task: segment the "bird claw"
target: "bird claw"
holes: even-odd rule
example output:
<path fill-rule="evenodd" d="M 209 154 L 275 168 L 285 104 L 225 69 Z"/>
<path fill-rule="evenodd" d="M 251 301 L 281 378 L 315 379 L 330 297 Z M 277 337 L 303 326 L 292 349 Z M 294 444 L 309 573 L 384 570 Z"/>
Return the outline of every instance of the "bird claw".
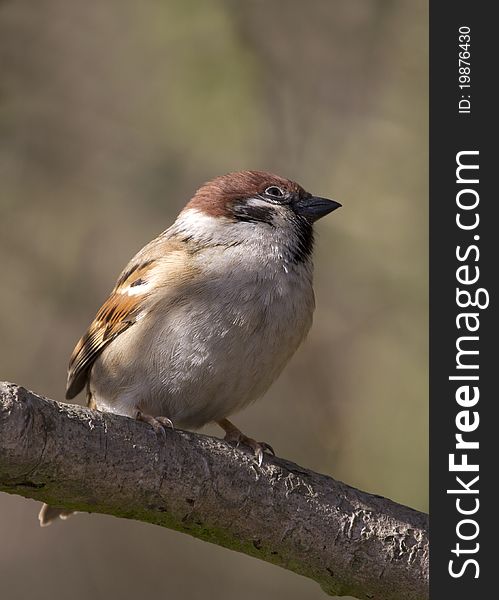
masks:
<path fill-rule="evenodd" d="M 256 448 L 254 448 L 254 455 L 255 453 L 254 461 L 257 465 L 257 466 L 261 467 L 263 460 L 264 455 L 266 452 L 274 456 L 276 455 L 274 450 L 270 444 L 263 442 L 255 442 Z"/>
<path fill-rule="evenodd" d="M 156 434 L 160 442 L 164 444 L 166 441 L 166 433 L 165 429 L 174 429 L 173 423 L 168 417 L 162 416 L 154 417 L 150 415 L 145 414 L 140 411 L 137 411 L 136 420 L 147 423 L 152 427 Z"/>
<path fill-rule="evenodd" d="M 274 456 L 275 458 L 276 454 L 272 446 L 269 444 L 265 442 L 258 442 L 259 444 L 262 448 L 264 452 L 268 452 L 269 453 L 273 456 Z"/>
<path fill-rule="evenodd" d="M 172 421 L 172 420 L 167 417 L 163 416 L 159 416 L 155 418 L 164 428 L 169 428 L 173 430 L 175 429 L 174 425 Z"/>
<path fill-rule="evenodd" d="M 228 433 L 224 439 L 230 443 L 234 443 L 237 449 L 241 444 L 252 449 L 254 454 L 254 461 L 260 468 L 263 462 L 263 457 L 266 452 L 274 456 L 275 456 L 275 452 L 271 445 L 265 442 L 258 442 L 251 438 L 249 438 L 240 432 L 236 435 Z"/>

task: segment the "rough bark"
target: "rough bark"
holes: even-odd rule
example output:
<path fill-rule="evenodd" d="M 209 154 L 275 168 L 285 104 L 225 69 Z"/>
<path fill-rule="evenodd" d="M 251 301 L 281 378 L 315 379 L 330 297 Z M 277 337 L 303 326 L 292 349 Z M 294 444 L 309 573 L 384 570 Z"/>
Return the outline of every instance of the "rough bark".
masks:
<path fill-rule="evenodd" d="M 428 552 L 427 515 L 378 496 L 369 494 L 279 458 L 265 457 L 262 467 L 258 467 L 249 455 L 218 439 L 179 430 L 167 431 L 165 443 L 160 442 L 150 426 L 128 418 L 52 401 L 13 384 L 3 383 L 0 387 L 0 490 L 47 502 L 56 506 L 140 520 L 181 531 L 201 539 L 260 558 L 315 580 L 330 595 L 348 595 L 371 600 L 420 600 L 428 598 Z"/>

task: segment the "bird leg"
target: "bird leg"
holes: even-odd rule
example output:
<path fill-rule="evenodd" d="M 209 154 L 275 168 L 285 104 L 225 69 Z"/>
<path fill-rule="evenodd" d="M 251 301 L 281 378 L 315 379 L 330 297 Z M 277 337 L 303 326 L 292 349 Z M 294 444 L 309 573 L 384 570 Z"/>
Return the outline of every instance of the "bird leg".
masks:
<path fill-rule="evenodd" d="M 227 418 L 216 422 L 226 433 L 224 440 L 230 443 L 235 443 L 237 448 L 241 443 L 252 449 L 258 466 L 261 466 L 263 459 L 264 452 L 268 452 L 275 456 L 275 453 L 271 445 L 264 442 L 258 442 L 253 439 L 246 436 L 232 423 Z"/>
<path fill-rule="evenodd" d="M 160 439 L 164 442 L 166 439 L 165 429 L 168 428 L 174 429 L 173 423 L 168 417 L 162 416 L 154 417 L 150 415 L 143 413 L 138 409 L 136 415 L 136 420 L 147 423 L 147 424 L 151 425 L 159 439 Z"/>

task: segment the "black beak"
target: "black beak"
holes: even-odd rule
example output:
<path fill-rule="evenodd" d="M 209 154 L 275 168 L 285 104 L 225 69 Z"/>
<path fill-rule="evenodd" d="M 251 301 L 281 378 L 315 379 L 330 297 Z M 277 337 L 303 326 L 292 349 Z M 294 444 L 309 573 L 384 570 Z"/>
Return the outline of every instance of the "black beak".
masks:
<path fill-rule="evenodd" d="M 335 201 L 320 197 L 310 196 L 311 197 L 297 199 L 293 204 L 294 211 L 299 215 L 304 217 L 312 223 L 333 211 L 342 206 L 341 204 Z"/>

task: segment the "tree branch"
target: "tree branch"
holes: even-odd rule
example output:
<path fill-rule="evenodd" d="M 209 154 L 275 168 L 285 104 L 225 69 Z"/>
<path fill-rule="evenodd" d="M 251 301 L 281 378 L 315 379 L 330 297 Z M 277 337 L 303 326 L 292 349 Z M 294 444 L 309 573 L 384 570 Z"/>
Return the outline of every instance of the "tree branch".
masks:
<path fill-rule="evenodd" d="M 52 401 L 8 382 L 0 385 L 0 490 L 47 502 L 55 506 L 140 520 L 181 531 L 201 539 L 260 558 L 315 580 L 330 595 L 349 595 L 368 600 L 422 600 L 428 598 L 428 540 L 426 515 L 381 497 L 368 494 L 279 458 L 265 457 L 262 467 L 256 466 L 249 455 L 218 439 L 179 430 L 166 432 L 166 443 L 161 443 L 150 426 L 125 417 Z"/>

